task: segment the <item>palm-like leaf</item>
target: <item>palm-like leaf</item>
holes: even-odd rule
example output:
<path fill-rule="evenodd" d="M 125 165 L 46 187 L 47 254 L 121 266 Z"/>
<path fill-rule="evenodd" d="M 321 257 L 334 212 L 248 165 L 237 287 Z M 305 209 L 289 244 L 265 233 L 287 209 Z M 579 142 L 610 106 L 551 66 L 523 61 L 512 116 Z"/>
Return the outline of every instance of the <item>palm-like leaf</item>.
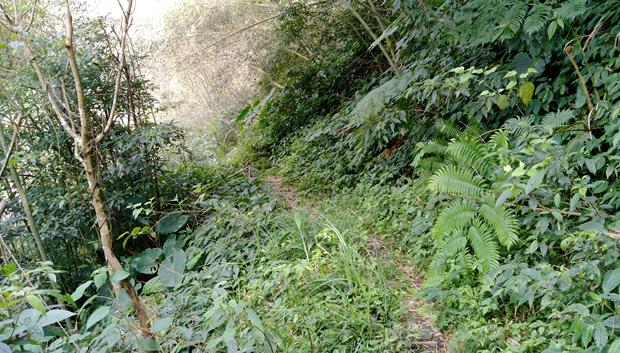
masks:
<path fill-rule="evenodd" d="M 448 146 L 447 153 L 460 165 L 465 165 L 470 166 L 475 170 L 484 175 L 492 168 L 491 164 L 486 159 L 487 155 L 484 150 L 484 144 L 478 139 L 467 137 L 463 137 L 459 139 L 453 139 Z"/>
<path fill-rule="evenodd" d="M 480 197 L 484 191 L 482 179 L 469 171 L 449 165 L 442 168 L 438 171 L 430 178 L 429 189 L 436 192 L 442 192 L 471 197 Z"/>
<path fill-rule="evenodd" d="M 432 233 L 436 238 L 441 239 L 459 228 L 464 228 L 472 222 L 476 214 L 473 204 L 469 202 L 461 201 L 457 201 L 452 203 L 441 211 L 432 229 Z"/>
<path fill-rule="evenodd" d="M 481 272 L 486 274 L 489 271 L 499 265 L 499 258 L 498 245 L 496 239 L 488 227 L 478 220 L 475 220 L 473 225 L 469 229 L 467 235 L 475 255 L 480 264 Z"/>
<path fill-rule="evenodd" d="M 496 207 L 485 204 L 480 207 L 479 213 L 484 220 L 494 231 L 501 244 L 509 248 L 516 243 L 518 239 L 517 230 L 517 222 L 511 210 L 505 207 L 505 205 L 500 205 Z"/>

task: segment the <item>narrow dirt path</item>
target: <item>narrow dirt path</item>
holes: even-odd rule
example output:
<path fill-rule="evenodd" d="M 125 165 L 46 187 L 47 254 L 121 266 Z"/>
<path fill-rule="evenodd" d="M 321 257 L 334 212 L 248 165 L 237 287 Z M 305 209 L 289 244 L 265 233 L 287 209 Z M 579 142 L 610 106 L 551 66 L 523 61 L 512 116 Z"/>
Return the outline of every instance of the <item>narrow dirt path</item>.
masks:
<path fill-rule="evenodd" d="M 394 289 L 403 291 L 404 315 L 402 319 L 403 323 L 409 330 L 418 332 L 418 339 L 408 341 L 411 350 L 420 353 L 448 353 L 447 342 L 443 335 L 435 326 L 432 318 L 421 313 L 421 308 L 425 303 L 414 298 L 413 292 L 420 288 L 423 281 L 423 275 L 414 269 L 408 262 L 402 253 L 399 252 L 391 241 L 375 234 L 369 236 L 367 245 L 367 249 L 374 259 L 385 266 L 394 266 L 402 278 L 402 282 L 391 283 L 390 287 Z"/>
<path fill-rule="evenodd" d="M 394 281 L 389 286 L 395 290 L 400 290 L 404 292 L 404 313 L 402 322 L 408 331 L 417 332 L 417 338 L 413 340 L 408 340 L 407 345 L 411 352 L 424 353 L 448 353 L 446 341 L 443 335 L 435 326 L 431 318 L 420 313 L 420 309 L 423 303 L 415 299 L 412 292 L 420 288 L 423 278 L 422 274 L 416 271 L 390 241 L 378 235 L 369 235 L 366 248 L 374 260 L 385 266 L 393 266 L 398 270 L 398 274 L 402 277 L 402 281 Z M 287 185 L 277 176 L 268 176 L 263 178 L 263 182 L 271 186 L 274 193 L 280 196 L 284 201 L 285 207 L 294 210 L 305 210 L 316 217 L 315 206 L 311 203 L 300 205 L 298 196 L 294 189 Z"/>

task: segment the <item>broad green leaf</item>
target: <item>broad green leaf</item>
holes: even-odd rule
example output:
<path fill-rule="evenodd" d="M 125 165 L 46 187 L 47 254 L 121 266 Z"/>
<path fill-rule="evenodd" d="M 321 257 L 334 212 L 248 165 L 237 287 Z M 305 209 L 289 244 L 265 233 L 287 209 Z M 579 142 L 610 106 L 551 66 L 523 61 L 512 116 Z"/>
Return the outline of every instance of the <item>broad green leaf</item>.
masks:
<path fill-rule="evenodd" d="M 151 327 L 151 331 L 157 333 L 164 331 L 171 325 L 173 321 L 173 317 L 164 317 L 166 318 L 161 318 L 157 320 L 153 323 Z"/>
<path fill-rule="evenodd" d="M 261 330 L 263 329 L 261 321 L 259 317 L 256 312 L 252 309 L 250 308 L 246 308 L 246 312 L 251 323 L 254 326 Z"/>
<path fill-rule="evenodd" d="M 10 347 L 6 344 L 2 342 L 0 342 L 0 353 L 12 353 L 12 351 Z"/>
<path fill-rule="evenodd" d="M 186 267 L 188 270 L 192 270 L 196 265 L 201 258 L 204 253 L 203 251 L 197 251 L 193 256 L 191 260 L 187 262 Z"/>
<path fill-rule="evenodd" d="M 167 215 L 160 220 L 155 229 L 157 233 L 163 235 L 170 234 L 174 233 L 183 227 L 188 220 L 189 216 L 177 213 Z"/>
<path fill-rule="evenodd" d="M 15 263 L 8 263 L 0 267 L 0 271 L 4 276 L 8 276 L 17 270 L 17 267 Z"/>
<path fill-rule="evenodd" d="M 138 272 L 145 274 L 153 274 L 157 272 L 158 265 L 157 262 L 160 258 L 163 253 L 162 249 L 156 248 L 151 248 L 145 250 L 134 258 L 131 263 L 135 268 Z"/>
<path fill-rule="evenodd" d="M 531 101 L 534 93 L 535 87 L 533 83 L 531 82 L 523 82 L 519 87 L 519 96 L 524 104 L 527 106 Z"/>
<path fill-rule="evenodd" d="M 75 313 L 66 310 L 54 309 L 48 311 L 45 315 L 40 318 L 38 325 L 42 327 L 50 325 L 55 324 L 75 315 Z"/>
<path fill-rule="evenodd" d="M 616 338 L 613 342 L 609 347 L 607 353 L 620 353 L 620 338 Z"/>
<path fill-rule="evenodd" d="M 109 314 L 110 308 L 109 306 L 101 306 L 92 313 L 88 319 L 86 325 L 86 330 L 87 330 L 97 323 L 103 319 Z"/>
<path fill-rule="evenodd" d="M 159 277 L 155 277 L 146 282 L 142 288 L 141 294 L 146 295 L 155 293 L 163 291 L 165 288 Z"/>
<path fill-rule="evenodd" d="M 600 348 L 604 347 L 607 344 L 608 340 L 608 335 L 607 330 L 603 324 L 599 322 L 598 321 L 595 325 L 594 336 L 594 341 L 597 347 Z"/>
<path fill-rule="evenodd" d="M 111 282 L 118 282 L 123 280 L 129 277 L 129 272 L 122 270 L 120 270 L 116 272 L 110 277 Z"/>
<path fill-rule="evenodd" d="M 607 273 L 603 282 L 602 287 L 604 293 L 609 293 L 619 286 L 620 284 L 620 268 L 617 268 L 612 271 Z"/>
<path fill-rule="evenodd" d="M 526 185 L 525 190 L 525 194 L 528 194 L 535 189 L 541 184 L 544 179 L 546 172 L 546 170 L 539 170 L 531 176 Z"/>
<path fill-rule="evenodd" d="M 586 316 L 590 314 L 589 309 L 584 305 L 579 303 L 575 303 L 570 305 L 563 311 L 566 313 L 573 313 L 571 312 L 582 314 L 580 315 Z"/>
<path fill-rule="evenodd" d="M 588 324 L 582 332 L 581 338 L 581 342 L 583 347 L 587 347 L 590 343 L 592 341 L 594 330 L 594 326 Z"/>
<path fill-rule="evenodd" d="M 549 39 L 551 39 L 553 37 L 557 30 L 558 26 L 558 22 L 554 20 L 549 25 L 547 29 L 547 34 Z"/>
<path fill-rule="evenodd" d="M 158 276 L 163 284 L 167 287 L 175 287 L 182 277 L 184 272 L 186 260 L 186 256 L 184 251 L 180 249 L 175 249 L 172 254 L 166 257 L 162 262 L 159 267 Z"/>
<path fill-rule="evenodd" d="M 42 314 L 45 315 L 46 311 L 44 302 L 43 301 L 38 295 L 34 294 L 28 294 L 27 296 L 26 294 L 26 299 L 30 306 L 38 311 Z"/>
<path fill-rule="evenodd" d="M 72 300 L 75 301 L 79 300 L 83 296 L 85 291 L 93 282 L 92 280 L 89 280 L 78 287 L 71 295 Z"/>
<path fill-rule="evenodd" d="M 106 283 L 108 277 L 107 272 L 107 267 L 101 267 L 94 272 L 93 276 L 93 280 L 96 287 L 98 289 Z"/>
<path fill-rule="evenodd" d="M 507 96 L 503 94 L 500 94 L 495 97 L 496 105 L 502 110 L 506 109 L 508 105 L 508 98 Z"/>
<path fill-rule="evenodd" d="M 154 339 L 150 338 L 145 338 L 147 339 L 140 339 L 140 346 L 143 351 L 150 352 L 156 352 L 160 351 L 161 348 L 158 343 Z"/>
<path fill-rule="evenodd" d="M 592 174 L 596 174 L 598 167 L 597 169 L 596 161 L 593 159 L 588 159 L 590 158 L 586 159 L 585 160 L 585 164 L 587 168 Z"/>

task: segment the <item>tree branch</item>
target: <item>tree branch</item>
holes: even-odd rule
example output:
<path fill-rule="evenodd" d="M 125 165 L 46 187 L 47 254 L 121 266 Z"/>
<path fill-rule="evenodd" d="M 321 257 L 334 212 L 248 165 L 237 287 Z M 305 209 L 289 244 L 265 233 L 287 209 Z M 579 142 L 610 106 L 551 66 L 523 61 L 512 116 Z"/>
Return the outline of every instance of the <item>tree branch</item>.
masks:
<path fill-rule="evenodd" d="M 95 145 L 103 139 L 110 129 L 113 124 L 117 107 L 122 75 L 126 59 L 126 46 L 129 28 L 131 24 L 131 16 L 133 8 L 133 0 L 128 0 L 128 4 L 126 9 L 124 9 L 123 14 L 124 20 L 122 24 L 122 33 L 118 66 L 113 96 L 112 106 L 107 121 L 102 130 L 94 139 L 93 144 Z"/>
<path fill-rule="evenodd" d="M 23 118 L 23 114 L 20 113 L 19 116 L 18 120 L 16 124 L 14 124 L 13 131 L 12 139 L 8 149 L 5 153 L 5 158 L 3 163 L 1 167 L 0 168 L 0 177 L 2 177 L 8 166 L 10 159 L 11 156 L 15 148 L 17 139 L 18 132 L 21 122 Z M 0 131 L 1 134 L 4 131 Z"/>

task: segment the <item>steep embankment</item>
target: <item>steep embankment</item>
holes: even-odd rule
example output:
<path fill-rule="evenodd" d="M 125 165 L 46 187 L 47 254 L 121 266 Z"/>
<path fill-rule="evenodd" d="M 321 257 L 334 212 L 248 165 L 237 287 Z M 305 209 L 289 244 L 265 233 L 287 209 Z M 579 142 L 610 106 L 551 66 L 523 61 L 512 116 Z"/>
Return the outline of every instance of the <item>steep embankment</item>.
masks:
<path fill-rule="evenodd" d="M 429 1 L 395 2 L 390 10 L 350 1 L 350 7 L 292 5 L 281 27 L 283 42 L 267 73 L 270 85 L 279 84 L 265 106 L 247 108 L 259 110 L 252 124 L 243 126 L 239 150 L 242 159 L 269 167 L 301 193 L 322 195 L 348 212 L 354 209 L 367 234 L 378 234 L 425 273 L 421 295 L 438 307 L 437 325 L 451 332 L 450 349 L 460 352 L 615 352 L 619 350 L 620 276 L 618 242 L 620 219 L 619 177 L 620 66 L 618 41 L 620 10 L 617 0 L 574 0 L 545 3 L 476 0 L 461 3 Z"/>

